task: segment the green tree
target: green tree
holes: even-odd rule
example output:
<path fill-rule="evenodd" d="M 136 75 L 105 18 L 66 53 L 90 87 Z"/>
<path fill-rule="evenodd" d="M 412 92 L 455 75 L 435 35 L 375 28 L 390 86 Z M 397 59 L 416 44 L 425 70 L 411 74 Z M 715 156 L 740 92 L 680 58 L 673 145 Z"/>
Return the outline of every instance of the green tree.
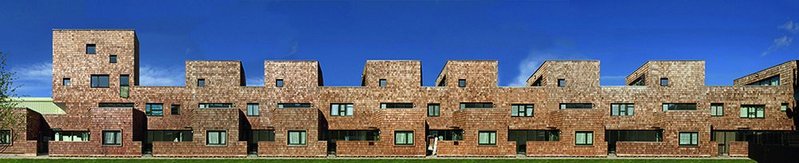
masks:
<path fill-rule="evenodd" d="M 17 87 L 13 83 L 15 79 L 15 73 L 7 69 L 7 57 L 4 53 L 0 52 L 0 129 L 6 129 L 10 128 L 17 123 L 21 115 L 14 114 L 13 108 L 16 108 L 16 103 L 12 101 L 12 97 L 16 96 L 15 92 Z"/>

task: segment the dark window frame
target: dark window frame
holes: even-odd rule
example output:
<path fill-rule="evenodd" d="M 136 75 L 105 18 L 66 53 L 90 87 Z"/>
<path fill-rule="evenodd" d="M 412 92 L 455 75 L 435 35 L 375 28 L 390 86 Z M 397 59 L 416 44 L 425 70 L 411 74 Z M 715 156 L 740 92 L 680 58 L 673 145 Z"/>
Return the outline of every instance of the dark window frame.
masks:
<path fill-rule="evenodd" d="M 246 106 L 246 115 L 249 116 L 260 116 L 260 104 L 258 103 L 247 103 Z M 254 111 L 254 112 L 251 111 L 255 110 Z"/>
<path fill-rule="evenodd" d="M 203 78 L 199 78 L 201 79 L 197 79 L 197 87 L 205 87 L 206 85 L 207 84 L 205 79 Z"/>
<path fill-rule="evenodd" d="M 13 131 L 8 129 L 2 129 L 4 130 L 0 130 L 0 145 L 12 145 L 13 143 Z"/>
<path fill-rule="evenodd" d="M 678 143 L 680 147 L 690 146 L 691 147 L 698 146 L 699 144 L 699 132 L 679 132 L 678 135 Z M 683 143 L 681 140 L 683 136 L 683 134 L 687 134 L 689 136 L 688 139 L 689 142 L 687 143 Z"/>
<path fill-rule="evenodd" d="M 575 145 L 582 146 L 592 146 L 594 141 L 594 132 L 592 131 L 575 131 L 575 135 L 574 141 L 575 139 Z M 586 138 L 582 141 L 584 142 L 579 142 L 579 140 L 577 138 L 579 134 L 584 134 L 582 135 Z"/>
<path fill-rule="evenodd" d="M 711 117 L 723 117 L 725 113 L 724 112 L 724 103 L 711 103 L 710 105 Z"/>
<path fill-rule="evenodd" d="M 62 78 L 62 86 L 68 87 L 71 86 L 71 78 Z"/>
<path fill-rule="evenodd" d="M 312 108 L 313 106 L 313 104 L 311 103 L 278 103 L 277 106 L 277 108 L 283 109 L 290 108 Z"/>
<path fill-rule="evenodd" d="M 333 116 L 339 116 L 346 117 L 353 116 L 354 114 L 354 110 L 355 108 L 353 103 L 331 103 L 330 106 L 330 115 Z M 348 110 L 349 108 L 349 112 Z"/>
<path fill-rule="evenodd" d="M 633 103 L 611 103 L 611 109 L 610 107 L 611 115 L 611 116 L 615 117 L 634 116 L 635 104 Z M 614 105 L 616 108 L 615 112 L 614 110 Z"/>
<path fill-rule="evenodd" d="M 93 74 L 91 75 L 90 76 L 90 87 L 93 88 L 110 88 L 110 76 L 107 74 Z M 103 82 L 104 80 L 104 84 Z"/>
<path fill-rule="evenodd" d="M 566 87 L 567 83 L 566 79 L 557 79 L 557 87 Z"/>
<path fill-rule="evenodd" d="M 465 86 L 466 88 L 466 79 L 458 79 L 458 87 L 464 88 Z"/>
<path fill-rule="evenodd" d="M 163 111 L 164 109 L 163 103 L 146 103 L 145 106 L 145 112 L 147 116 L 162 116 L 164 115 Z M 155 111 L 154 106 L 160 106 L 160 110 L 156 110 Z M 156 112 L 160 112 L 160 114 L 158 113 Z"/>
<path fill-rule="evenodd" d="M 659 81 L 660 81 L 660 86 L 670 86 L 670 79 L 667 77 L 661 77 Z"/>
<path fill-rule="evenodd" d="M 427 116 L 430 117 L 440 117 L 440 109 L 441 107 L 439 103 L 428 103 L 427 108 Z"/>
<path fill-rule="evenodd" d="M 511 117 L 534 117 L 534 115 L 535 109 L 534 104 L 511 104 Z"/>
<path fill-rule="evenodd" d="M 435 136 L 439 138 L 439 141 L 463 141 L 464 139 L 464 130 L 460 129 L 451 129 L 449 130 L 428 130 L 427 132 L 427 136 Z"/>
<path fill-rule="evenodd" d="M 415 136 L 414 131 L 402 130 L 397 130 L 395 131 L 394 132 L 394 145 L 401 146 L 413 146 L 415 142 L 414 143 L 414 138 Z M 402 140 L 402 142 L 400 142 L 399 135 L 404 135 L 405 140 Z"/>
<path fill-rule="evenodd" d="M 559 109 L 564 110 L 588 110 L 593 109 L 593 103 L 560 103 L 559 105 Z"/>
<path fill-rule="evenodd" d="M 485 130 L 487 131 L 478 131 L 477 139 L 478 145 L 479 146 L 495 146 L 497 141 L 497 131 L 489 131 Z M 484 133 L 488 134 L 487 142 L 484 143 L 480 141 L 481 135 Z"/>
<path fill-rule="evenodd" d="M 119 82 L 120 86 L 130 86 L 130 75 L 128 74 L 121 74 L 119 78 Z M 123 79 L 124 77 L 124 81 Z"/>
<path fill-rule="evenodd" d="M 462 109 L 491 109 L 495 107 L 494 103 L 492 102 L 461 102 L 459 108 Z"/>
<path fill-rule="evenodd" d="M 85 47 L 85 53 L 88 54 L 97 54 L 97 48 L 96 44 L 86 44 Z"/>
<path fill-rule="evenodd" d="M 379 109 L 410 109 L 415 108 L 415 104 L 413 103 L 395 102 L 387 102 L 383 103 L 380 103 Z"/>
<path fill-rule="evenodd" d="M 198 106 L 199 109 L 225 109 L 234 108 L 234 107 L 233 103 L 199 103 Z"/>
<path fill-rule="evenodd" d="M 698 110 L 698 104 L 696 103 L 662 103 L 662 110 L 665 111 L 694 111 Z"/>
<path fill-rule="evenodd" d="M 121 130 L 104 130 L 100 133 L 102 133 L 102 145 L 105 146 L 122 146 L 123 143 L 122 138 L 123 137 L 122 132 Z M 114 139 L 109 142 L 108 136 L 109 132 Z"/>
<path fill-rule="evenodd" d="M 226 130 L 207 130 L 206 133 L 206 146 L 225 146 L 227 145 L 228 135 Z M 211 133 L 215 133 L 218 135 L 217 138 L 217 143 L 211 143 Z M 224 135 L 224 136 L 221 135 L 225 134 Z"/>
<path fill-rule="evenodd" d="M 174 104 L 170 105 L 170 111 L 171 115 L 180 115 L 180 109 L 181 105 L 177 104 Z"/>
<path fill-rule="evenodd" d="M 740 114 L 739 118 L 754 119 L 765 119 L 766 111 L 766 105 L 750 104 L 745 104 L 740 106 L 740 111 L 743 111 Z M 743 116 L 744 112 L 743 114 L 744 109 L 746 109 L 746 116 Z M 763 114 L 760 116 L 758 116 L 758 112 L 760 112 Z"/>
<path fill-rule="evenodd" d="M 282 79 L 276 79 L 275 82 L 275 87 L 284 87 L 285 85 L 284 80 Z"/>
<path fill-rule="evenodd" d="M 116 55 L 109 55 L 109 63 L 117 63 L 118 61 L 118 56 Z"/>
<path fill-rule="evenodd" d="M 266 141 L 269 142 L 274 142 L 275 140 L 275 130 L 253 130 L 251 133 L 251 141 L 256 142 Z"/>
<path fill-rule="evenodd" d="M 148 130 L 147 133 L 147 142 L 192 142 L 193 140 L 193 131 L 191 130 Z"/>
<path fill-rule="evenodd" d="M 385 79 L 379 79 L 379 81 L 378 86 L 383 88 L 387 86 L 387 80 Z"/>
<path fill-rule="evenodd" d="M 287 133 L 287 145 L 292 146 L 303 146 L 307 145 L 307 131 L 305 130 L 288 130 Z M 296 143 L 292 143 L 291 134 L 293 133 L 297 133 L 298 135 L 298 139 L 301 139 Z"/>

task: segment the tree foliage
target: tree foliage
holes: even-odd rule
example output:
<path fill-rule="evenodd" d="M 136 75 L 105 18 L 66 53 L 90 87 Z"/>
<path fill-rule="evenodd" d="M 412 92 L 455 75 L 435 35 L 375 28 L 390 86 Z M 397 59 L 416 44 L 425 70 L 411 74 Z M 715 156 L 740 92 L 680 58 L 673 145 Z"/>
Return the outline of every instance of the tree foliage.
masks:
<path fill-rule="evenodd" d="M 6 129 L 11 128 L 12 125 L 16 124 L 18 119 L 20 115 L 14 114 L 13 108 L 15 108 L 17 104 L 12 101 L 12 97 L 16 96 L 15 92 L 17 87 L 13 83 L 15 79 L 15 72 L 10 71 L 7 67 L 7 58 L 4 53 L 0 52 L 0 129 Z"/>

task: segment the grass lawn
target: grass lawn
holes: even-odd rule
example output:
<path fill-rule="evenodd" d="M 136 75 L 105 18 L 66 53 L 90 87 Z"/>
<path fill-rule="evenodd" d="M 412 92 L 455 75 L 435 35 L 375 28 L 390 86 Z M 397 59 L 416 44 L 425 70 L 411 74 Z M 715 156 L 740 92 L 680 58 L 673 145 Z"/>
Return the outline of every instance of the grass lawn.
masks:
<path fill-rule="evenodd" d="M 701 163 L 705 162 L 722 163 L 753 163 L 753 160 L 735 159 L 531 159 L 441 159 L 0 159 L 1 163 L 127 163 L 131 162 L 140 163 L 284 163 L 288 162 L 293 163 L 527 163 L 531 162 L 554 163 L 591 162 L 626 163 L 640 162 L 651 163 L 663 162 L 674 163 Z"/>

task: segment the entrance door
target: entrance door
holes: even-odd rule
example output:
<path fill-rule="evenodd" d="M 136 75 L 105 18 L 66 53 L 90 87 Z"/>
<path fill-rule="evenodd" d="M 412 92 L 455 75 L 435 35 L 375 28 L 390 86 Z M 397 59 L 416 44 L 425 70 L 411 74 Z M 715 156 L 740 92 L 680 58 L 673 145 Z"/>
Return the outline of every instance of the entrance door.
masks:
<path fill-rule="evenodd" d="M 517 154 L 526 154 L 526 143 L 528 139 L 528 136 L 526 131 L 518 130 L 509 130 L 509 140 L 517 142 L 516 143 L 516 150 Z"/>
<path fill-rule="evenodd" d="M 606 140 L 608 147 L 607 146 L 608 154 L 615 154 L 616 152 L 616 144 L 618 140 L 618 131 L 608 130 L 606 130 Z"/>
<path fill-rule="evenodd" d="M 327 151 L 329 155 L 336 155 L 336 140 L 331 138 L 331 139 L 328 140 L 327 145 Z"/>
<path fill-rule="evenodd" d="M 729 155 L 729 142 L 734 141 L 736 136 L 736 132 L 732 131 L 714 131 L 714 139 L 718 144 L 718 151 L 720 156 L 724 156 Z"/>
<path fill-rule="evenodd" d="M 40 139 L 38 144 L 37 142 L 38 148 L 36 149 L 38 149 L 37 153 L 40 155 L 47 155 L 49 151 L 49 140 L 52 138 L 49 136 L 40 136 L 39 139 Z"/>

